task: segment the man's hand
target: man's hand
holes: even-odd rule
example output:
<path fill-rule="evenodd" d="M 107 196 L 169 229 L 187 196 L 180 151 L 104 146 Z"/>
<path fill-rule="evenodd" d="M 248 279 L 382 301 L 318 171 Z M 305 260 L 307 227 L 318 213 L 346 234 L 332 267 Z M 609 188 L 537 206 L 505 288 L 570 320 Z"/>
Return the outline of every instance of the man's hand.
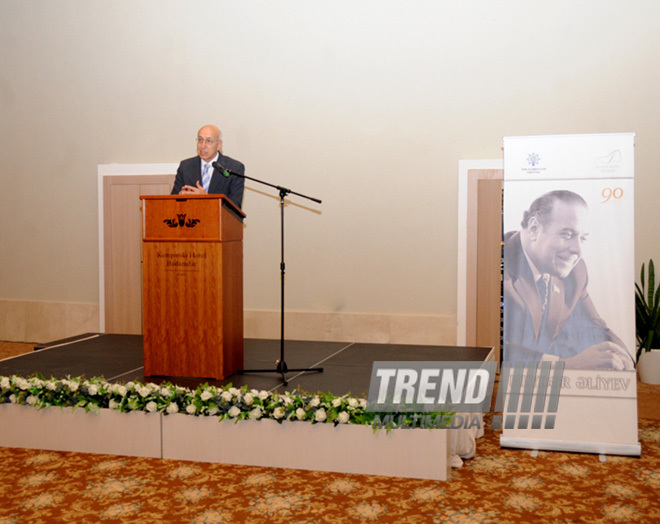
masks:
<path fill-rule="evenodd" d="M 602 369 L 625 370 L 630 370 L 634 369 L 632 358 L 626 349 L 611 342 L 607 341 L 587 348 L 576 356 L 564 359 L 566 369 Z"/>
<path fill-rule="evenodd" d="M 181 190 L 179 194 L 207 194 L 203 187 L 199 181 L 197 181 L 196 186 L 184 185 Z"/>

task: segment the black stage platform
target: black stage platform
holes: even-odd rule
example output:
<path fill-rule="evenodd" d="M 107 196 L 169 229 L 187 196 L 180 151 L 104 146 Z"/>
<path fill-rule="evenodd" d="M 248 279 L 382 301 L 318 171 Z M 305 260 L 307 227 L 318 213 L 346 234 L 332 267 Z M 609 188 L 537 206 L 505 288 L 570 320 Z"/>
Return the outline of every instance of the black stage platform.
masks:
<path fill-rule="evenodd" d="M 245 385 L 258 390 L 329 392 L 337 396 L 346 394 L 367 397 L 373 361 L 484 361 L 490 352 L 490 348 L 330 342 L 285 341 L 285 362 L 289 368 L 323 367 L 324 372 L 287 373 L 288 385 L 284 385 L 278 373 L 249 373 L 233 375 L 222 381 L 192 378 L 143 376 L 142 335 L 88 334 L 73 338 L 37 346 L 34 352 L 0 361 L 0 375 L 15 375 L 29 376 L 37 372 L 47 378 L 59 378 L 84 376 L 88 378 L 104 376 L 109 382 L 169 382 L 192 389 L 203 383 L 222 386 L 231 383 L 237 388 Z M 244 369 L 276 369 L 276 363 L 280 356 L 280 340 L 245 339 Z"/>

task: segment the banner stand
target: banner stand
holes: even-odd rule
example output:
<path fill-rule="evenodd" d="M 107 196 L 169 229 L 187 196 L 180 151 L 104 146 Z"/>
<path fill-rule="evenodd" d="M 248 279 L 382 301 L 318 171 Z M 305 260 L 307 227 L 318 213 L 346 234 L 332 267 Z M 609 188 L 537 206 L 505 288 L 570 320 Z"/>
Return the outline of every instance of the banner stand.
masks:
<path fill-rule="evenodd" d="M 500 384 L 506 397 L 503 405 L 501 446 L 526 449 L 640 456 L 641 450 L 638 435 L 635 358 L 634 249 L 634 133 L 617 134 L 510 137 L 504 139 L 504 162 L 503 363 Z M 547 404 L 537 414 L 538 408 L 549 393 L 550 383 L 543 384 L 541 368 L 562 369 L 556 412 L 548 412 Z M 533 377 L 516 376 L 516 362 L 539 362 L 539 372 Z M 530 423 L 535 415 L 544 421 L 534 426 Z"/>

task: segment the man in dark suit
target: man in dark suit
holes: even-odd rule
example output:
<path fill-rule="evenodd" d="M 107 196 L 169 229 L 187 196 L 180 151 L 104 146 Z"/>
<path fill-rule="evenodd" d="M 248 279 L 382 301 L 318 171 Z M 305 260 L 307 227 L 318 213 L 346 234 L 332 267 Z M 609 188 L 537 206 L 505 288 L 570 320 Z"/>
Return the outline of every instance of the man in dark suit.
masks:
<path fill-rule="evenodd" d="M 245 168 L 242 163 L 222 154 L 222 134 L 219 128 L 213 125 L 206 125 L 199 130 L 197 138 L 197 150 L 198 156 L 184 160 L 180 163 L 171 194 L 223 194 L 240 208 L 242 204 L 244 185 L 244 178 L 226 172 L 228 171 L 239 174 L 244 174 Z M 220 172 L 212 166 L 213 161 L 221 165 L 226 171 Z"/>
<path fill-rule="evenodd" d="M 566 368 L 589 369 L 634 369 L 634 360 L 622 341 L 610 330 L 598 313 L 587 291 L 588 278 L 586 265 L 582 257 L 582 244 L 587 238 L 587 203 L 577 194 L 563 189 L 544 194 L 535 200 L 523 216 L 522 230 L 505 234 L 504 262 L 504 360 L 515 361 L 564 360 Z"/>

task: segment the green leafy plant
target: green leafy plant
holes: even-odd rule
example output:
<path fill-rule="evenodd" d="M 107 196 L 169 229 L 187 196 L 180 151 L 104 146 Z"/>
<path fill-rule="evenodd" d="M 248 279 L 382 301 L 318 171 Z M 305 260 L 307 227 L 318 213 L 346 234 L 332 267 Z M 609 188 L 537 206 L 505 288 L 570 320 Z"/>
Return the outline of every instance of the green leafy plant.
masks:
<path fill-rule="evenodd" d="M 637 353 L 637 361 L 643 352 L 649 351 L 655 346 L 660 348 L 660 283 L 656 287 L 654 265 L 652 258 L 648 265 L 648 282 L 645 278 L 645 265 L 642 264 L 640 275 L 640 284 L 635 284 L 636 296 L 635 294 L 636 314 L 636 335 L 639 346 Z"/>

